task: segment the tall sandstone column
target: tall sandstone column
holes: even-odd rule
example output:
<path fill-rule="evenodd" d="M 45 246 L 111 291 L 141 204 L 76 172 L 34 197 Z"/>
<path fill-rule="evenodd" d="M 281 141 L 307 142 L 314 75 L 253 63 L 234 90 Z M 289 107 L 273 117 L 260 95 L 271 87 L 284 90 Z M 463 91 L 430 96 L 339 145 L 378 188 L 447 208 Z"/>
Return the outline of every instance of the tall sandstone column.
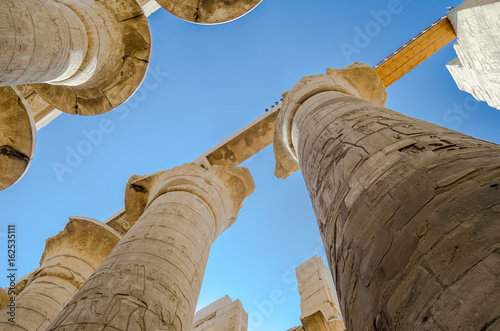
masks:
<path fill-rule="evenodd" d="M 304 77 L 286 96 L 276 124 L 275 149 L 277 160 L 276 175 L 283 178 L 301 168 L 310 195 L 337 290 L 347 330 L 496 330 L 500 328 L 500 204 L 500 146 L 464 135 L 430 123 L 408 117 L 385 108 L 386 92 L 378 76 L 367 65 L 355 64 L 343 70 L 328 70 L 326 75 Z"/>
<path fill-rule="evenodd" d="M 40 266 L 29 278 L 27 284 L 20 293 L 16 293 L 15 323 L 8 322 L 9 306 L 0 312 L 0 330 L 10 331 L 15 330 L 33 331 L 46 329 L 71 298 L 100 264 L 122 237 L 117 232 L 106 225 L 93 219 L 72 217 L 64 230 L 55 236 L 47 239 L 45 249 L 40 262 Z"/>
<path fill-rule="evenodd" d="M 125 203 L 128 221 L 135 223 L 112 252 L 47 330 L 153 330 L 190 331 L 201 285 L 211 246 L 218 236 L 234 222 L 244 200 L 254 189 L 253 181 L 247 168 L 231 167 L 213 167 L 207 170 L 196 164 L 192 163 L 151 175 L 131 177 L 127 189 Z"/>

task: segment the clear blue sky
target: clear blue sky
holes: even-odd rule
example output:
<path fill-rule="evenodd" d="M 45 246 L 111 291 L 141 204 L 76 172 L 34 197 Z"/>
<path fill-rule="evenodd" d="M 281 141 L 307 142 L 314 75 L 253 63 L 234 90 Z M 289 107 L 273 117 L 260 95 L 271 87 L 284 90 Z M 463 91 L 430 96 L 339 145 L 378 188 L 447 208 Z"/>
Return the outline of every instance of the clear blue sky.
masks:
<path fill-rule="evenodd" d="M 303 76 L 324 73 L 327 67 L 341 68 L 356 60 L 374 65 L 445 13 L 448 6 L 456 6 L 462 1 L 454 0 L 389 1 L 265 0 L 255 10 L 237 21 L 217 26 L 202 26 L 184 22 L 161 9 L 150 17 L 153 40 L 153 53 L 149 73 L 144 85 L 128 103 L 109 113 L 93 117 L 62 115 L 38 133 L 35 158 L 27 175 L 16 185 L 0 193 L 0 241 L 5 253 L 0 259 L 0 270 L 6 270 L 6 232 L 8 223 L 17 223 L 19 277 L 37 266 L 44 248 L 44 241 L 64 228 L 69 216 L 86 216 L 103 221 L 123 207 L 125 185 L 130 175 L 152 173 L 191 161 L 263 113 Z M 300 304 L 294 277 L 294 268 L 315 254 L 324 255 L 315 218 L 300 172 L 283 181 L 273 178 L 274 156 L 270 146 L 244 163 L 252 171 L 257 189 L 245 202 L 235 225 L 224 233 L 213 246 L 198 305 L 202 307 L 227 294 L 233 299 L 240 299 L 250 316 L 250 329 L 262 331 L 286 330 L 299 324 Z M 500 142 L 498 127 L 500 112 L 472 99 L 467 93 L 459 91 L 444 65 L 456 56 L 450 44 L 388 89 L 389 97 L 388 107 L 403 113 L 458 130 L 482 139 Z M 394 13 L 376 28 L 374 14 L 392 7 Z M 104 131 L 102 140 L 91 142 L 85 133 L 97 129 Z M 372 28 L 369 38 L 356 40 L 357 31 Z M 356 47 L 358 52 L 346 57 L 341 45 Z M 66 165 L 72 172 L 56 172 L 56 164 Z M 71 158 L 78 148 L 86 155 Z M 280 297 L 271 307 L 268 302 L 274 297 Z M 6 286 L 6 278 L 1 278 L 0 286 Z"/>

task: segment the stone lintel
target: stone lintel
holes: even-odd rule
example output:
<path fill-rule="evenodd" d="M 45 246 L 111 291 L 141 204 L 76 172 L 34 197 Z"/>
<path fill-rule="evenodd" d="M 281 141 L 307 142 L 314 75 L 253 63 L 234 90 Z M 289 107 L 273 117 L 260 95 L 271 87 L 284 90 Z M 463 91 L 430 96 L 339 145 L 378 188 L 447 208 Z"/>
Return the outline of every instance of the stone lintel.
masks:
<path fill-rule="evenodd" d="M 273 142 L 276 118 L 282 105 L 278 105 L 238 131 L 196 159 L 194 162 L 203 165 L 207 168 L 214 165 L 223 166 L 237 166 Z"/>
<path fill-rule="evenodd" d="M 131 227 L 130 223 L 128 223 L 125 208 L 120 209 L 120 210 L 110 217 L 105 221 L 103 222 L 115 230 L 122 235 L 124 235 Z"/>

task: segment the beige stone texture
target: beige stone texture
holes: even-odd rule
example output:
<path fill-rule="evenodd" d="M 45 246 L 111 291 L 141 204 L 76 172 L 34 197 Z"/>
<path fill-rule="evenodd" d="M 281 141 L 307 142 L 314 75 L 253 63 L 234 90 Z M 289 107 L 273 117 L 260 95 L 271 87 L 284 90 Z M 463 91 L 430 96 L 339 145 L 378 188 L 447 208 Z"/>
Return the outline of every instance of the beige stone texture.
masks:
<path fill-rule="evenodd" d="M 237 166 L 273 142 L 275 123 L 278 112 L 281 107 L 277 106 L 270 111 L 264 114 L 229 137 L 199 157 L 193 162 L 201 164 L 207 167 L 215 165 L 222 166 Z"/>
<path fill-rule="evenodd" d="M 238 300 L 232 301 L 228 295 L 216 301 L 200 310 L 195 314 L 191 331 L 246 331 L 248 327 L 248 315 L 244 309 L 241 302 Z"/>
<path fill-rule="evenodd" d="M 34 152 L 36 131 L 58 115 L 60 111 L 82 115 L 96 115 L 109 111 L 125 102 L 139 87 L 147 71 L 151 50 L 151 38 L 148 22 L 139 3 L 134 0 L 117 1 L 77 0 L 5 0 L 0 2 L 0 29 L 2 36 L 0 43 L 0 87 L 0 120 L 0 190 L 7 188 L 21 178 L 28 168 Z"/>
<path fill-rule="evenodd" d="M 331 79 L 327 74 L 304 78 L 287 94 L 276 124 L 276 141 L 286 153 L 277 155 L 279 165 L 294 160 L 300 165 L 317 219 L 347 330 L 493 330 L 500 315 L 500 307 L 497 303 L 500 293 L 500 146 L 473 138 L 430 123 L 408 117 L 337 89 L 338 79 L 326 89 L 325 82 Z M 364 79 L 371 82 L 374 76 L 367 72 Z"/>
<path fill-rule="evenodd" d="M 157 0 L 158 3 L 166 10 L 172 14 L 184 20 L 195 23 L 204 24 L 214 24 L 232 21 L 246 14 L 257 6 L 262 0 Z"/>
<path fill-rule="evenodd" d="M 93 219 L 78 217 L 72 217 L 64 230 L 55 236 L 47 239 L 44 252 L 40 262 L 40 267 L 19 281 L 16 287 L 16 315 L 15 324 L 8 322 L 6 318 L 0 319 L 0 330 L 23 330 L 28 331 L 45 330 L 63 308 L 76 291 L 80 288 L 118 242 L 121 237 L 118 233 L 104 224 Z M 6 310 L 3 310 L 0 315 L 4 317 L 6 316 Z"/>
<path fill-rule="evenodd" d="M 286 330 L 289 331 L 305 331 L 303 327 L 304 326 L 296 326 L 298 327 L 293 327 L 293 328 Z"/>
<path fill-rule="evenodd" d="M 479 101 L 485 101 L 493 108 L 500 109 L 500 25 L 498 17 L 500 16 L 500 0 L 468 0 L 452 10 L 447 15 L 453 26 L 458 38 L 454 46 L 458 57 L 446 65 L 460 89 L 470 93 Z"/>
<path fill-rule="evenodd" d="M 190 331 L 194 312 L 211 246 L 218 236 L 234 222 L 245 198 L 254 190 L 254 183 L 247 168 L 213 167 L 207 170 L 196 164 L 190 163 L 152 175 L 131 177 L 127 186 L 125 201 L 127 220 L 132 226 L 119 243 L 51 325 L 48 330 L 99 330 L 105 327 L 111 330 L 167 330 Z"/>
<path fill-rule="evenodd" d="M 366 64 L 355 63 L 343 69 L 328 69 L 326 75 L 316 76 L 306 76 L 297 84 L 295 90 L 301 89 L 302 94 L 285 92 L 283 95 L 285 99 L 281 109 L 289 109 L 287 112 L 281 111 L 278 116 L 277 120 L 280 124 L 275 129 L 274 150 L 276 157 L 276 164 L 275 175 L 279 178 L 285 178 L 294 173 L 300 169 L 296 151 L 292 140 L 296 134 L 297 129 L 294 125 L 293 119 L 301 104 L 312 95 L 324 92 L 333 91 L 337 91 L 371 101 L 384 106 L 387 101 L 387 94 L 383 84 L 377 74 Z"/>
<path fill-rule="evenodd" d="M 123 208 L 107 219 L 104 223 L 114 229 L 119 233 L 123 236 L 131 227 L 130 223 L 128 223 L 126 213 L 124 208 Z"/>
<path fill-rule="evenodd" d="M 0 288 L 0 310 L 4 309 L 10 301 L 10 297 L 6 289 Z"/>
<path fill-rule="evenodd" d="M 138 1 L 142 8 L 144 12 L 144 13 L 147 17 L 149 16 L 156 11 L 162 7 L 154 0 L 138 0 Z"/>
<path fill-rule="evenodd" d="M 36 93 L 30 85 L 17 85 L 16 87 L 21 93 L 32 112 L 35 119 L 36 125 L 37 130 L 41 129 L 62 113 L 61 111 L 57 109 L 53 106 L 48 103 L 42 97 Z M 157 4 L 155 0 L 139 0 L 140 5 L 141 5 L 144 12 L 144 15 L 149 16 L 161 7 Z"/>
<path fill-rule="evenodd" d="M 2 50 L 0 58 L 0 86 L 35 83 L 67 78 L 74 74 L 82 63 L 87 51 L 88 39 L 84 24 L 75 12 L 63 4 L 50 0 L 23 0 L 19 1 L 5 0 L 0 3 L 0 21 L 2 25 Z"/>
<path fill-rule="evenodd" d="M 31 112 L 27 110 L 27 106 L 16 89 L 11 87 L 0 87 L 0 191 L 16 183 L 26 172 L 30 164 L 34 154 L 36 135 L 35 123 Z"/>
<path fill-rule="evenodd" d="M 337 296 L 330 273 L 327 267 L 323 262 L 322 258 L 318 256 L 314 256 L 295 269 L 300 297 L 301 313 L 301 321 L 305 331 L 314 330 L 345 331 L 345 327 L 343 321 Z"/>
<path fill-rule="evenodd" d="M 94 115 L 106 112 L 118 106 L 127 100 L 139 86 L 147 70 L 151 49 L 151 39 L 148 22 L 137 0 L 112 1 L 42 0 L 26 0 L 18 1 L 6 0 L 0 3 L 0 20 L 5 37 L 2 42 L 3 52 L 0 52 L 0 85 L 31 84 L 36 93 L 55 108 L 71 114 Z"/>

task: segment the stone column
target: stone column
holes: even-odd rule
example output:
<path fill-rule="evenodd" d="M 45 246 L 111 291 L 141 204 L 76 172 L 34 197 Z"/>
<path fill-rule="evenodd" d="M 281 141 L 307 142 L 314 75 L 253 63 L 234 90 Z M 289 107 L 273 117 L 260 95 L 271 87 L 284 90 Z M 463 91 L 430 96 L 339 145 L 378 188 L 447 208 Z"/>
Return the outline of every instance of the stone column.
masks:
<path fill-rule="evenodd" d="M 15 313 L 15 324 L 7 321 L 11 316 L 7 315 L 8 307 L 0 312 L 0 330 L 22 330 L 26 331 L 45 330 L 59 313 L 74 294 L 83 284 L 119 241 L 121 236 L 115 231 L 106 225 L 93 219 L 72 217 L 64 230 L 54 237 L 47 239 L 45 249 L 40 262 L 40 267 L 32 274 L 20 293 L 16 293 L 15 302 L 16 306 Z M 16 286 L 16 291 L 20 287 Z"/>
<path fill-rule="evenodd" d="M 12 87 L 0 87 L 0 190 L 7 188 L 14 184 L 25 174 L 28 169 L 34 154 L 36 138 L 36 131 L 33 116 L 28 107 L 20 95 L 18 90 Z"/>
<path fill-rule="evenodd" d="M 127 220 L 134 224 L 116 247 L 51 325 L 48 330 L 66 330 L 74 328 L 80 330 L 149 330 L 190 331 L 194 312 L 211 246 L 217 237 L 234 222 L 244 199 L 254 190 L 254 183 L 247 168 L 231 167 L 213 167 L 208 170 L 192 163 L 146 176 L 132 176 L 127 187 L 125 202 Z"/>
<path fill-rule="evenodd" d="M 301 168 L 311 198 L 336 287 L 347 330 L 494 330 L 500 327 L 500 306 L 497 301 L 500 296 L 500 147 L 430 123 L 408 117 L 383 107 L 387 94 L 378 76 L 367 65 L 355 64 L 343 70 L 328 70 L 326 75 L 304 77 L 286 96 L 276 124 L 275 149 L 277 160 L 277 176 L 284 177 Z"/>
<path fill-rule="evenodd" d="M 67 0 L 2 0 L 0 4 L 0 29 L 2 33 L 0 44 L 0 86 L 41 83 L 31 86 L 43 99 L 59 110 L 72 114 L 89 115 L 99 114 L 110 110 L 127 100 L 139 86 L 146 72 L 151 50 L 151 39 L 148 22 L 139 3 L 135 0 L 111 1 L 85 0 L 81 1 Z"/>
<path fill-rule="evenodd" d="M 206 0 L 202 1 L 182 0 L 156 0 L 157 3 L 170 13 L 184 20 L 195 23 L 204 24 L 216 24 L 228 22 L 235 20 L 246 14 L 255 8 L 262 0 L 234 0 L 230 1 L 224 0 Z M 145 2 L 146 0 L 139 0 Z"/>

